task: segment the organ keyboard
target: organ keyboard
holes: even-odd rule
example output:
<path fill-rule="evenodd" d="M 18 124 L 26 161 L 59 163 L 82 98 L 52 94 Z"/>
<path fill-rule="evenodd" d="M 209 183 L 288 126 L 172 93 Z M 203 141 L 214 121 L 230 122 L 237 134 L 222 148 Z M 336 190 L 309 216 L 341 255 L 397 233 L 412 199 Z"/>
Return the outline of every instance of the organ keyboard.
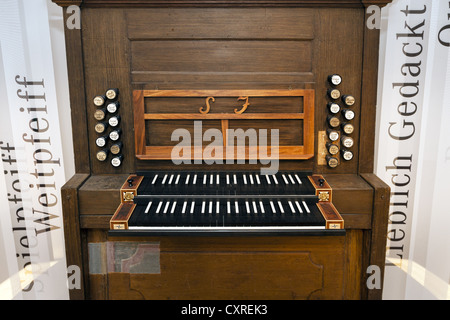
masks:
<path fill-rule="evenodd" d="M 257 172 L 142 172 L 129 177 L 121 189 L 122 202 L 111 219 L 110 226 L 112 230 L 133 230 L 162 233 L 195 232 L 202 233 L 207 232 L 252 233 L 257 232 L 282 233 L 308 230 L 343 229 L 343 219 L 331 202 L 331 189 L 322 176 L 309 174 L 302 172 L 281 172 L 271 175 L 264 175 Z"/>

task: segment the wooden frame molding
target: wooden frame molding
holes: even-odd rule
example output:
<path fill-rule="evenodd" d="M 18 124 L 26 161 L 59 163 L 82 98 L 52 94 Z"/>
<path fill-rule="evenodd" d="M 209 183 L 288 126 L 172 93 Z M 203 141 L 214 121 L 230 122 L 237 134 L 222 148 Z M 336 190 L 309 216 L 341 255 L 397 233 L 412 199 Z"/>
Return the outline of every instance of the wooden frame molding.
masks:
<path fill-rule="evenodd" d="M 187 1 L 179 0 L 51 0 L 61 6 L 67 6 L 75 4 L 91 7 L 102 7 L 106 6 L 111 7 L 193 7 L 253 7 L 257 6 L 274 7 L 305 7 L 309 6 L 322 7 L 354 7 L 359 8 L 362 6 L 367 6 L 372 4 L 384 6 L 392 0 L 282 0 L 278 1 L 274 0 L 185 0 Z"/>

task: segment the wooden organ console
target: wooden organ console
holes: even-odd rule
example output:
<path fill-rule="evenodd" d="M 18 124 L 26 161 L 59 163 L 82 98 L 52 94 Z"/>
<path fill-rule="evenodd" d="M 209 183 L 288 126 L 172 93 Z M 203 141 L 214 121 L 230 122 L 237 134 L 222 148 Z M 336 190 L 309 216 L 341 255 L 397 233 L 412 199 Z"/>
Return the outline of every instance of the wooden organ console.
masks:
<path fill-rule="evenodd" d="M 83 274 L 82 288 L 69 291 L 73 299 L 381 299 L 382 288 L 370 289 L 366 286 L 368 266 L 376 265 L 383 273 L 390 188 L 373 174 L 379 31 L 366 28 L 366 8 L 371 5 L 385 6 L 390 0 L 295 0 L 285 1 L 233 0 L 223 1 L 191 0 L 182 1 L 132 0 L 52 0 L 64 8 L 74 4 L 81 9 L 81 29 L 65 29 L 76 173 L 62 189 L 67 264 L 80 266 Z M 63 9 L 66 19 L 74 12 Z"/>

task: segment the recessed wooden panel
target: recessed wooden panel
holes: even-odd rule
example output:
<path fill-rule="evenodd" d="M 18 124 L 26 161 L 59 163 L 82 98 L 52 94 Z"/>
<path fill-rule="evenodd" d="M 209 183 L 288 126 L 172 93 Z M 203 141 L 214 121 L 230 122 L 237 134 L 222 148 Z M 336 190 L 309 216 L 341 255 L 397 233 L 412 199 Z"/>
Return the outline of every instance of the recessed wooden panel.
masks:
<path fill-rule="evenodd" d="M 131 74 L 133 83 L 156 86 L 160 88 L 215 88 L 208 85 L 212 82 L 219 84 L 221 88 L 234 88 L 240 85 L 255 87 L 255 78 L 259 87 L 266 85 L 268 89 L 274 84 L 304 88 L 304 84 L 314 82 L 315 78 L 312 72 L 312 42 L 315 37 L 316 14 L 314 9 L 284 8 L 204 8 L 177 8 L 159 8 L 151 10 L 126 10 L 128 38 L 131 42 L 132 62 Z"/>
<path fill-rule="evenodd" d="M 138 39 L 217 39 L 287 39 L 310 40 L 314 37 L 314 15 L 311 9 L 302 10 L 296 9 L 289 10 L 279 9 L 266 10 L 265 8 L 245 9 L 228 8 L 228 9 L 206 8 L 202 10 L 194 9 L 172 9 L 161 8 L 150 11 L 129 10 L 127 15 L 128 21 L 128 37 L 133 40 Z"/>
<path fill-rule="evenodd" d="M 286 146 L 299 145 L 303 144 L 303 120 L 290 120 L 286 119 L 282 121 L 276 120 L 254 120 L 250 121 L 242 120 L 229 120 L 229 129 L 235 130 L 234 136 L 236 137 L 235 141 L 229 141 L 229 144 L 234 145 L 238 145 L 240 138 L 239 140 L 238 130 L 241 129 L 249 135 L 252 139 L 247 138 L 247 146 L 251 142 L 256 140 L 253 136 L 257 137 L 257 144 L 262 146 L 271 145 L 273 144 L 275 138 L 272 136 L 273 130 L 278 130 L 278 141 L 280 146 Z M 261 132 L 267 134 L 267 138 L 258 134 Z"/>
<path fill-rule="evenodd" d="M 146 146 L 176 146 L 179 142 L 179 135 L 174 135 L 174 141 L 171 141 L 173 132 L 178 129 L 189 132 L 189 134 L 192 140 L 192 144 L 198 143 L 202 144 L 202 137 L 206 130 L 211 129 L 216 129 L 221 130 L 221 120 L 210 120 L 201 122 L 201 133 L 197 137 L 194 132 L 194 121 L 190 120 L 152 120 L 150 121 L 146 121 Z"/>
<path fill-rule="evenodd" d="M 144 99 L 145 107 L 145 113 L 152 114 L 194 113 L 198 113 L 199 109 L 205 105 L 205 97 L 153 97 Z M 303 97 L 296 97 L 292 96 L 286 97 L 273 97 L 267 96 L 265 97 L 252 97 L 248 111 L 252 113 L 303 113 Z M 235 97 L 223 97 L 214 101 L 210 101 L 211 108 L 209 113 L 228 113 L 233 112 L 235 108 L 242 108 L 242 102 Z"/>
<path fill-rule="evenodd" d="M 160 245 L 160 274 L 143 274 L 109 273 L 109 299 L 135 298 L 154 299 L 275 299 L 295 300 L 300 299 L 342 299 L 343 290 L 343 266 L 345 237 L 333 236 L 331 237 L 239 237 L 225 238 L 221 237 L 209 238 L 183 237 L 145 238 L 145 241 L 158 241 Z M 134 237 L 133 241 L 140 241 Z"/>
<path fill-rule="evenodd" d="M 312 49 L 311 42 L 297 41 L 262 41 L 258 40 L 252 41 L 218 40 L 183 40 L 157 41 L 131 41 L 132 67 L 132 75 L 144 73 L 148 76 L 177 75 L 177 81 L 183 81 L 184 75 L 188 76 L 187 81 L 194 74 L 205 76 L 211 81 L 220 82 L 222 74 L 233 75 L 234 81 L 239 80 L 239 73 L 255 73 L 252 75 L 267 78 L 274 74 L 297 72 L 295 73 L 303 73 L 311 72 L 312 66 Z"/>

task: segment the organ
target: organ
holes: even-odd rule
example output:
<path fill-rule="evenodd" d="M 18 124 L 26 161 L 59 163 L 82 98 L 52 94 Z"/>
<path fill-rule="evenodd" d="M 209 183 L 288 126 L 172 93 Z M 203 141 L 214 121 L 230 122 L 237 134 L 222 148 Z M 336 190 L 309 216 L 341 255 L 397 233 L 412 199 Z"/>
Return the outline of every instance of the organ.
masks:
<path fill-rule="evenodd" d="M 69 17 L 68 5 L 81 7 L 81 29 L 65 30 L 72 117 L 76 173 L 62 189 L 67 264 L 80 266 L 83 274 L 82 287 L 69 292 L 73 299 L 380 299 L 383 290 L 366 288 L 367 268 L 373 264 L 383 270 L 389 205 L 389 187 L 373 174 L 376 107 L 376 93 L 379 31 L 366 27 L 366 8 L 372 5 L 385 6 L 390 0 L 303 0 L 281 1 L 238 0 L 218 1 L 194 0 L 181 1 L 133 0 L 52 0 L 64 8 L 65 18 Z"/>

